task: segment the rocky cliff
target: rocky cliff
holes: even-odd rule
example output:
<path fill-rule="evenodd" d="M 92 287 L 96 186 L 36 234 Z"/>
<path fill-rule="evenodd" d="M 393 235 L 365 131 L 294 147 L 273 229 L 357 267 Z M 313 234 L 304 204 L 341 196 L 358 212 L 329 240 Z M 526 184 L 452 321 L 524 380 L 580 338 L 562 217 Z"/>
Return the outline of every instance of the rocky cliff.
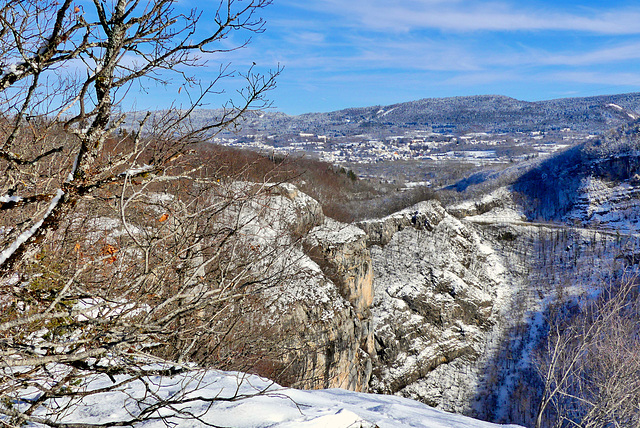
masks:
<path fill-rule="evenodd" d="M 574 224 L 620 231 L 621 232 L 637 232 L 640 228 L 638 221 L 640 217 L 640 177 L 637 173 L 637 166 L 631 170 L 626 179 L 616 179 L 598 171 L 596 167 L 602 168 L 611 171 L 615 169 L 615 164 L 611 166 L 612 160 L 608 160 L 607 166 L 599 165 L 594 165 L 593 173 L 586 176 L 582 179 L 576 193 L 572 209 L 565 215 L 563 219 Z M 616 159 L 626 167 L 629 158 Z M 633 158 L 637 164 L 639 158 Z"/>
<path fill-rule="evenodd" d="M 373 312 L 378 365 L 372 384 L 374 391 L 401 394 L 451 411 L 469 412 L 480 376 L 478 372 L 489 354 L 488 343 L 496 324 L 500 306 L 505 304 L 505 271 L 498 256 L 482 239 L 473 228 L 450 215 L 438 202 L 428 201 L 382 219 L 362 222 L 358 225 L 367 232 L 375 271 Z"/>
<path fill-rule="evenodd" d="M 386 217 L 347 225 L 323 217 L 315 201 L 291 187 L 273 193 L 272 205 L 282 208 L 277 218 L 284 219 L 298 244 L 296 265 L 313 273 L 289 282 L 279 300 L 286 303 L 279 312 L 279 320 L 293 332 L 285 343 L 293 349 L 291 361 L 296 386 L 308 388 L 335 387 L 394 394 L 412 398 L 442 409 L 496 422 L 529 424 L 537 406 L 537 377 L 533 363 L 540 341 L 544 336 L 546 311 L 557 298 L 576 299 L 594 292 L 600 284 L 611 280 L 636 262 L 633 250 L 638 247 L 638 237 L 557 224 L 529 223 L 507 189 L 501 189 L 478 201 L 452 207 L 455 217 L 437 201 L 426 201 Z"/>
<path fill-rule="evenodd" d="M 284 251 L 275 250 L 273 245 L 261 245 L 262 250 L 278 255 L 271 265 L 280 266 L 279 275 L 284 275 L 281 286 L 266 293 L 266 321 L 286 335 L 282 339 L 282 363 L 287 367 L 285 381 L 299 388 L 330 388 L 335 387 L 367 392 L 372 370 L 372 359 L 374 354 L 371 306 L 373 299 L 373 270 L 364 232 L 355 226 L 339 223 L 323 216 L 320 204 L 290 184 L 281 184 L 270 189 L 267 197 L 257 203 L 258 207 L 269 207 L 253 217 L 256 238 L 270 236 L 269 242 L 278 242 L 277 247 L 288 249 Z"/>
<path fill-rule="evenodd" d="M 533 362 L 545 330 L 545 318 L 548 308 L 558 299 L 578 299 L 591 294 L 604 283 L 608 283 L 637 262 L 631 255 L 638 244 L 638 237 L 570 226 L 525 222 L 523 213 L 506 189 L 501 189 L 482 199 L 452 208 L 459 218 L 453 216 L 436 201 L 427 201 L 387 217 L 357 223 L 367 234 L 374 269 L 374 302 L 372 308 L 377 359 L 371 383 L 372 391 L 397 394 L 416 399 L 442 409 L 496 422 L 531 424 L 531 415 L 536 412 L 538 379 Z"/>
<path fill-rule="evenodd" d="M 548 312 L 559 302 L 575 305 L 594 297 L 603 284 L 615 282 L 630 272 L 638 271 L 640 257 L 638 227 L 640 178 L 636 172 L 640 164 L 637 150 L 609 156 L 597 156 L 576 148 L 544 161 L 513 183 L 476 199 L 445 208 L 438 201 L 427 201 L 386 217 L 359 222 L 354 227 L 325 219 L 303 230 L 303 252 L 332 286 L 343 307 L 323 329 L 311 328 L 313 361 L 301 372 L 334 380 L 323 384 L 365 389 L 369 386 L 372 391 L 402 395 L 447 410 L 495 422 L 531 424 L 539 403 L 540 384 L 535 365 L 546 333 Z M 309 322 L 327 318 L 308 309 Z M 323 383 L 303 382 L 302 386 L 318 386 Z"/>

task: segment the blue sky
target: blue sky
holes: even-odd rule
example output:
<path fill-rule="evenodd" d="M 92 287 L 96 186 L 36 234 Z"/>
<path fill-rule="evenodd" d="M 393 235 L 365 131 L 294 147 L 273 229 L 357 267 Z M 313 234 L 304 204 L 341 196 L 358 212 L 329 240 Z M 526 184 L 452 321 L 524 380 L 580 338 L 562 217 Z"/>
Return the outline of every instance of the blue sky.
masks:
<path fill-rule="evenodd" d="M 275 0 L 261 15 L 267 20 L 267 32 L 255 36 L 249 48 L 210 60 L 209 66 L 217 70 L 219 60 L 231 61 L 241 69 L 254 62 L 263 70 L 282 64 L 285 68 L 278 81 L 278 88 L 270 94 L 276 109 L 291 114 L 335 110 L 348 107 L 389 104 L 423 98 L 484 94 L 499 94 L 530 101 L 575 96 L 583 96 L 640 91 L 640 5 L 639 1 L 511 0 L 485 1 L 463 0 Z M 206 1 L 187 0 L 206 9 Z"/>

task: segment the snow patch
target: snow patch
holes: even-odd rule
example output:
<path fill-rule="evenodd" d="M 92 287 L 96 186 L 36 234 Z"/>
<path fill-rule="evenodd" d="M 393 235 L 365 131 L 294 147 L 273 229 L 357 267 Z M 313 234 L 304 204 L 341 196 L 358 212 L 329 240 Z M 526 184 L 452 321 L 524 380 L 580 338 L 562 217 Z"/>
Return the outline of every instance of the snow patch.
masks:
<path fill-rule="evenodd" d="M 389 110 L 385 111 L 384 109 L 380 109 L 376 114 L 378 114 L 376 115 L 382 117 L 386 116 L 397 108 L 398 107 L 394 107 Z"/>
<path fill-rule="evenodd" d="M 4 72 L 0 75 L 0 79 L 4 78 L 9 75 L 11 74 L 15 74 L 18 70 L 17 69 L 17 64 L 15 63 L 10 63 L 4 66 L 6 67 L 6 68 Z"/>
<path fill-rule="evenodd" d="M 86 321 L 94 319 L 108 319 L 120 316 L 133 317 L 140 314 L 148 312 L 151 308 L 145 304 L 141 305 L 134 303 L 123 302 L 119 303 L 106 301 L 107 300 L 96 298 L 86 298 L 78 301 L 73 309 L 80 314 L 75 318 L 79 321 Z"/>
<path fill-rule="evenodd" d="M 627 111 L 622 107 L 618 105 L 613 103 L 609 103 L 608 105 L 607 103 L 607 107 L 610 107 L 618 111 L 623 112 L 631 119 L 634 120 L 640 118 L 640 115 L 637 114 L 632 112 Z"/>
<path fill-rule="evenodd" d="M 135 380 L 112 391 L 87 396 L 66 412 L 55 415 L 56 408 L 63 409 L 68 400 L 61 399 L 49 403 L 51 412 L 47 416 L 59 417 L 59 422 L 70 424 L 101 424 L 130 419 L 159 398 L 183 399 L 191 401 L 162 408 L 152 413 L 152 417 L 163 416 L 165 420 L 151 420 L 136 424 L 136 427 L 161 428 L 174 424 L 183 428 L 194 428 L 209 424 L 242 428 L 293 427 L 316 428 L 374 428 L 414 427 L 419 428 L 497 428 L 499 425 L 437 410 L 416 401 L 395 396 L 359 393 L 338 389 L 307 391 L 284 388 L 267 379 L 243 373 L 193 370 L 171 377 L 148 376 L 143 379 L 147 386 L 153 388 L 153 395 L 149 394 L 141 380 Z M 99 375 L 91 380 L 83 389 L 94 390 L 113 387 L 113 382 L 105 375 Z M 210 404 L 207 399 L 228 398 L 236 396 L 247 396 L 236 401 L 214 401 Z M 35 396 L 36 391 L 24 391 L 21 397 Z M 123 375 L 115 376 L 117 383 L 126 379 Z M 35 415 L 45 416 L 45 409 L 40 409 Z M 24 400 L 19 406 L 25 409 L 28 405 Z M 197 415 L 200 420 L 188 415 Z M 33 428 L 40 425 L 28 424 Z M 145 403 L 139 408 L 139 401 Z M 518 428 L 513 425 L 503 427 Z"/>
<path fill-rule="evenodd" d="M 134 167 L 129 169 L 122 174 L 123 175 L 131 176 L 139 174 L 149 170 L 153 169 L 153 166 L 145 164 L 143 165 L 138 167 Z"/>
<path fill-rule="evenodd" d="M 4 203 L 17 202 L 15 203 L 22 201 L 22 198 L 18 196 L 17 196 L 3 195 L 5 196 L 0 196 L 0 203 Z"/>
<path fill-rule="evenodd" d="M 42 219 L 35 223 L 28 229 L 20 234 L 12 244 L 1 252 L 0 253 L 0 266 L 10 257 L 11 257 L 20 246 L 34 235 L 42 225 L 44 221 L 53 211 L 58 204 L 64 193 L 61 189 L 58 189 L 55 195 L 51 201 Z"/>

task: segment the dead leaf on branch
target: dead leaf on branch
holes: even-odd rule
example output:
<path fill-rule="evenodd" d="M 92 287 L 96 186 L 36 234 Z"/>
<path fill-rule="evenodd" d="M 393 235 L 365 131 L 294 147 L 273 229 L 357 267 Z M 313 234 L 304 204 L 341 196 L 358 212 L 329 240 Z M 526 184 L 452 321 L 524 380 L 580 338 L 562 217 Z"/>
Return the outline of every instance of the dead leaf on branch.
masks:
<path fill-rule="evenodd" d="M 115 254 L 118 250 L 117 248 L 112 245 L 108 244 L 106 244 L 106 245 L 102 247 L 100 254 L 101 255 L 105 256 L 107 255 L 111 255 Z"/>

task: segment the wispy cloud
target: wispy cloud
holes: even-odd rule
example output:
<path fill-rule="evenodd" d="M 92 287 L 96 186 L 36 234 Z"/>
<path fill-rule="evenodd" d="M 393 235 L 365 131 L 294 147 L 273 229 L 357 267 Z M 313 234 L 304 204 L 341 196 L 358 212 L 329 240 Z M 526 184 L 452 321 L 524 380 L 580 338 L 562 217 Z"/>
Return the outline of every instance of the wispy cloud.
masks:
<path fill-rule="evenodd" d="M 558 54 L 544 55 L 537 59 L 544 64 L 555 65 L 584 66 L 634 60 L 640 59 L 640 42 L 629 43 L 617 46 L 580 53 Z"/>
<path fill-rule="evenodd" d="M 610 72 L 572 71 L 566 72 L 559 72 L 551 74 L 549 77 L 555 80 L 560 80 L 568 82 L 586 84 L 605 85 L 609 87 L 624 86 L 633 86 L 640 87 L 640 73 L 624 72 Z"/>
<path fill-rule="evenodd" d="M 434 29 L 463 32 L 474 31 L 524 31 L 543 30 L 588 32 L 604 34 L 640 34 L 640 8 L 621 10 L 602 8 L 598 10 L 581 10 L 582 13 L 561 12 L 545 8 L 534 8 L 523 2 L 516 6 L 508 3 L 498 2 L 457 1 L 409 0 L 351 0 L 347 2 L 340 0 L 316 0 L 312 2 L 300 2 L 302 7 L 333 15 L 339 20 L 360 24 L 367 28 L 389 31 L 410 31 L 424 29 Z"/>
<path fill-rule="evenodd" d="M 267 31 L 257 36 L 248 48 L 230 54 L 205 56 L 213 67 L 230 61 L 241 70 L 258 63 L 257 69 L 274 68 L 278 63 L 285 66 L 274 100 L 279 107 L 288 112 L 297 112 L 334 109 L 356 105 L 383 104 L 425 97 L 495 93 L 523 99 L 542 99 L 569 94 L 585 95 L 604 91 L 633 91 L 640 87 L 640 75 L 632 72 L 640 69 L 640 3 L 635 6 L 633 0 L 613 2 L 554 0 L 531 0 L 526 2 L 513 0 L 278 0 L 267 10 Z M 240 33 L 225 41 L 231 44 L 236 43 L 245 35 Z"/>
<path fill-rule="evenodd" d="M 492 84 L 502 82 L 524 81 L 524 77 L 512 71 L 504 71 L 500 72 L 492 71 L 487 72 L 467 73 L 456 75 L 449 78 L 443 79 L 442 84 L 444 85 L 459 86 L 474 86 Z"/>

